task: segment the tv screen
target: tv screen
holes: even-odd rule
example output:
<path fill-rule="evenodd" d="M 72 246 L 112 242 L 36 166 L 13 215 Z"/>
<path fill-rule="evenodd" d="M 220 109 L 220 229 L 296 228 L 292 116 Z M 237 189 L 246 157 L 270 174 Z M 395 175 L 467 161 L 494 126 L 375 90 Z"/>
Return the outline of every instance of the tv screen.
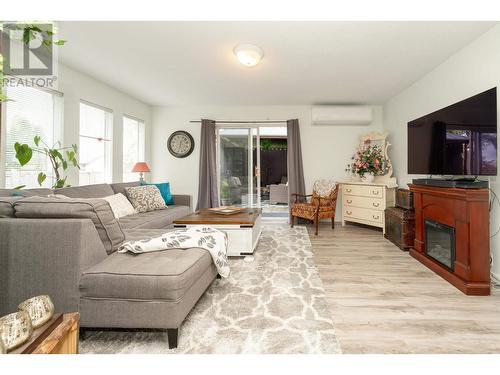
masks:
<path fill-rule="evenodd" d="M 497 118 L 496 87 L 489 90 L 419 118 L 408 123 L 408 173 L 412 174 L 477 176 L 482 175 L 497 175 Z"/>

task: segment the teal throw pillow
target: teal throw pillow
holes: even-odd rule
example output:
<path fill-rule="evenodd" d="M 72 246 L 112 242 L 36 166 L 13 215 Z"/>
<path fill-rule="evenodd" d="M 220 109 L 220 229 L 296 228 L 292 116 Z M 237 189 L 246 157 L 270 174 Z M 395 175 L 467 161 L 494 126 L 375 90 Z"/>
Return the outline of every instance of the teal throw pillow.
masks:
<path fill-rule="evenodd" d="M 170 191 L 170 187 L 169 183 L 151 183 L 141 182 L 141 185 L 152 185 L 156 186 L 159 190 L 163 199 L 164 199 L 165 203 L 167 206 L 172 205 L 174 205 L 174 201 L 172 195 Z"/>

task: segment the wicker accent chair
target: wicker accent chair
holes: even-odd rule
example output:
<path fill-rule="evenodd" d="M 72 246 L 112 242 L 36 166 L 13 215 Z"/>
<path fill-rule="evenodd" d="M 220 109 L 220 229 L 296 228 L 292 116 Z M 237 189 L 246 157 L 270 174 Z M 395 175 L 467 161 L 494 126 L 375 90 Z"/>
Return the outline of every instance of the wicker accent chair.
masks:
<path fill-rule="evenodd" d="M 329 180 L 317 180 L 313 186 L 313 194 L 308 195 L 292 194 L 292 197 L 295 196 L 295 201 L 291 209 L 291 227 L 293 227 L 295 223 L 295 217 L 310 220 L 315 224 L 315 235 L 319 234 L 318 233 L 319 220 L 326 218 L 331 218 L 332 228 L 333 230 L 335 225 L 334 221 L 338 192 L 338 184 Z M 299 198 L 305 199 L 307 202 L 299 202 Z M 306 200 L 311 197 L 310 201 Z"/>

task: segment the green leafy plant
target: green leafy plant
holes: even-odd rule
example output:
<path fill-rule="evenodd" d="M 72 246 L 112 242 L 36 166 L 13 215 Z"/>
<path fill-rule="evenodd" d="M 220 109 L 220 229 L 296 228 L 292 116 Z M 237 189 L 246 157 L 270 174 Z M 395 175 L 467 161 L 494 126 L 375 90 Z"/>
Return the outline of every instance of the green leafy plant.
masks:
<path fill-rule="evenodd" d="M 260 140 L 260 148 L 262 151 L 277 150 L 287 150 L 287 140 L 285 139 L 268 139 L 264 138 Z"/>
<path fill-rule="evenodd" d="M 221 199 L 226 199 L 230 198 L 230 186 L 228 181 L 226 180 L 228 179 L 223 179 L 220 184 L 220 191 Z"/>
<path fill-rule="evenodd" d="M 27 144 L 22 144 L 18 142 L 14 143 L 15 155 L 21 166 L 24 166 L 30 162 L 34 153 L 38 153 L 44 155 L 50 160 L 53 172 L 53 175 L 49 177 L 53 179 L 52 187 L 53 189 L 71 186 L 66 184 L 67 175 L 61 176 L 71 167 L 79 169 L 80 168 L 77 158 L 77 145 L 75 144 L 71 145 L 71 147 L 61 147 L 61 144 L 58 140 L 51 148 L 42 140 L 40 136 L 35 136 L 33 141 L 35 146 L 33 147 Z M 43 182 L 48 178 L 45 172 L 39 172 L 37 179 L 38 184 L 42 186 Z M 25 185 L 16 187 L 17 190 L 25 187 Z"/>

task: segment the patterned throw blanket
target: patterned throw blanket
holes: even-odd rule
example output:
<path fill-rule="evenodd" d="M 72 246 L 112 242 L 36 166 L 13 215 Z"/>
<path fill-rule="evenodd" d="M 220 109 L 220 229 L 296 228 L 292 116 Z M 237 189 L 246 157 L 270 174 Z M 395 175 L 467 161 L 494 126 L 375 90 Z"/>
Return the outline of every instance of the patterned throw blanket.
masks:
<path fill-rule="evenodd" d="M 123 253 L 129 251 L 136 254 L 172 249 L 203 248 L 209 252 L 216 267 L 220 275 L 225 278 L 229 277 L 230 272 L 227 255 L 227 238 L 226 234 L 216 229 L 209 227 L 195 227 L 187 229 L 180 229 L 170 232 L 165 233 L 160 236 L 141 240 L 124 242 L 121 246 L 118 252 Z"/>

